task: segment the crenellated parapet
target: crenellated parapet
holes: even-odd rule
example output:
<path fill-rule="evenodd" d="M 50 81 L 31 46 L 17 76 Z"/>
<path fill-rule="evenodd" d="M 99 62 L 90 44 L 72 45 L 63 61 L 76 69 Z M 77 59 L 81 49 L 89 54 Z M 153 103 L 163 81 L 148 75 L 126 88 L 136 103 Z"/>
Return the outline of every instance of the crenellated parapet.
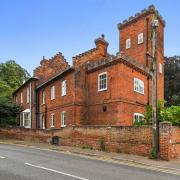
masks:
<path fill-rule="evenodd" d="M 43 55 L 43 59 L 40 62 L 40 66 L 37 67 L 34 71 L 33 75 L 34 77 L 38 77 L 39 78 L 39 82 L 40 84 L 44 82 L 50 78 L 61 72 L 70 67 L 70 66 L 60 51 L 59 53 L 58 53 L 51 58 L 50 59 L 46 59 Z"/>
<path fill-rule="evenodd" d="M 95 41 L 96 48 L 91 49 L 74 57 L 73 58 L 73 64 L 75 68 L 79 67 L 86 63 L 90 61 L 93 61 L 97 59 L 101 59 L 105 58 L 108 54 L 107 51 L 108 43 L 105 39 L 103 34 L 102 36 L 96 39 L 95 39 L 94 43 Z"/>
<path fill-rule="evenodd" d="M 134 16 L 131 16 L 127 19 L 123 21 L 124 22 L 118 24 L 118 29 L 120 29 L 133 22 L 134 21 L 135 21 L 143 16 L 146 16 L 147 14 L 154 13 L 164 26 L 165 26 L 165 21 L 158 11 L 158 9 L 157 11 L 154 5 L 151 5 L 146 9 L 141 10 L 141 12 L 137 12 Z"/>

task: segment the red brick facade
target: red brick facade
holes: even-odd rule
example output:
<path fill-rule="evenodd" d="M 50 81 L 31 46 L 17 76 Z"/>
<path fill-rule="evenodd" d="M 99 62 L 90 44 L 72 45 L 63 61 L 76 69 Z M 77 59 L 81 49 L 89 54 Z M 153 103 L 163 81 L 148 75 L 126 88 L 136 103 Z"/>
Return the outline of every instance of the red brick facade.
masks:
<path fill-rule="evenodd" d="M 120 49 L 118 55 L 110 55 L 107 50 L 108 44 L 103 36 L 95 40 L 96 47 L 73 58 L 73 66 L 70 67 L 60 52 L 50 60 L 43 58 L 39 67 L 35 69 L 33 77 L 13 94 L 18 97 L 16 102 L 22 104 L 23 110 L 29 109 L 31 113 L 31 128 L 59 128 L 62 126 L 85 124 L 92 125 L 105 125 L 109 124 L 122 126 L 133 125 L 134 114 L 137 113 L 143 114 L 145 110 L 146 105 L 151 103 L 152 92 L 151 71 L 152 60 L 146 56 L 147 51 L 152 55 L 153 40 L 152 33 L 152 22 L 155 17 L 159 20 L 157 39 L 158 44 L 157 49 L 157 55 L 158 67 L 161 62 L 162 72 L 158 72 L 158 99 L 164 99 L 164 77 L 163 66 L 164 36 L 163 32 L 164 26 L 164 22 L 154 7 L 150 6 L 148 9 L 139 13 L 118 25 L 120 36 L 119 41 Z M 25 92 L 30 83 L 33 84 L 31 91 L 31 106 L 27 106 Z M 135 85 L 136 78 L 141 84 L 141 93 L 137 92 Z M 62 96 L 62 87 L 65 80 L 66 86 L 66 93 Z M 127 39 L 130 39 L 130 48 L 126 47 Z M 55 98 L 51 99 L 51 91 L 55 93 Z M 21 92 L 23 95 L 23 103 L 19 99 Z M 138 38 L 138 34 L 142 34 L 140 44 Z M 142 88 L 142 83 L 144 87 Z"/>

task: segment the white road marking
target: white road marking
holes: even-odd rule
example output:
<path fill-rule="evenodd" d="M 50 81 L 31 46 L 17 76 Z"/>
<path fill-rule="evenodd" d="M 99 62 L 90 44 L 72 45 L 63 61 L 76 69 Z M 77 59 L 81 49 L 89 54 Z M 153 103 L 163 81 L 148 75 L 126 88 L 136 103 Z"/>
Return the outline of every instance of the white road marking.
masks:
<path fill-rule="evenodd" d="M 56 170 L 44 167 L 35 165 L 29 163 L 25 163 L 25 165 L 26 165 L 38 168 L 49 171 L 53 172 L 67 176 L 82 180 L 90 180 L 85 178 L 84 178 L 70 174 Z"/>
<path fill-rule="evenodd" d="M 5 157 L 1 156 L 0 155 L 0 159 L 5 159 Z"/>

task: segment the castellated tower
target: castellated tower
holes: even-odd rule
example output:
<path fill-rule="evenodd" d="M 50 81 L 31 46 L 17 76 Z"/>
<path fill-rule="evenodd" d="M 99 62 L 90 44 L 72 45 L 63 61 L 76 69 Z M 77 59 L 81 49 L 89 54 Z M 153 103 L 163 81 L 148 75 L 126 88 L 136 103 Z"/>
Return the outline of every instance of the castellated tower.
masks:
<path fill-rule="evenodd" d="M 131 58 L 137 62 L 144 65 L 144 67 L 147 67 L 151 69 L 152 63 L 152 58 L 147 55 L 147 53 L 151 56 L 153 56 L 153 29 L 152 24 L 154 19 L 158 19 L 157 38 L 157 62 L 158 68 L 157 66 L 158 74 L 158 99 L 163 101 L 164 97 L 164 32 L 165 22 L 153 5 L 152 5 L 147 8 L 143 10 L 139 13 L 136 13 L 135 16 L 131 16 L 128 20 L 124 20 L 123 23 L 118 24 L 119 34 L 119 49 L 120 53 L 121 53 L 130 58 Z M 152 83 L 150 79 L 149 81 L 149 92 L 151 92 L 152 86 Z M 150 93 L 149 97 L 151 103 L 151 93 Z"/>

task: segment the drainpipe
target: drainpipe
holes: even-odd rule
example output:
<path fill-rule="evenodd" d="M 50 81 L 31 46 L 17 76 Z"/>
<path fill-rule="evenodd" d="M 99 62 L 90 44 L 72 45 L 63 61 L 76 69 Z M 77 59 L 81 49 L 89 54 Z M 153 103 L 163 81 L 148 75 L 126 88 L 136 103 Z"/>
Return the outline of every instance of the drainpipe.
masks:
<path fill-rule="evenodd" d="M 45 112 L 44 117 L 45 119 L 44 118 L 45 122 L 45 130 L 47 127 L 47 105 L 45 105 Z"/>
<path fill-rule="evenodd" d="M 149 18 L 146 18 L 146 52 L 150 51 L 149 50 Z M 146 66 L 148 66 L 148 56 L 146 53 Z"/>
<path fill-rule="evenodd" d="M 36 88 L 35 93 L 35 100 L 36 104 L 35 102 L 36 108 L 36 128 L 39 128 L 39 102 L 38 95 L 38 91 Z"/>
<path fill-rule="evenodd" d="M 147 68 L 149 65 L 148 61 L 148 57 L 147 52 L 149 52 L 149 18 L 146 18 L 146 64 Z M 149 100 L 150 102 L 150 92 L 149 94 L 150 91 L 149 82 L 150 84 L 149 80 L 149 76 L 148 79 L 146 80 L 148 80 L 147 84 L 148 88 L 147 86 L 148 91 L 147 96 L 147 105 L 151 104 L 150 103 Z"/>
<path fill-rule="evenodd" d="M 31 99 L 32 97 L 31 92 L 32 94 L 32 83 L 30 81 L 29 94 L 29 103 L 30 113 L 30 117 L 31 123 L 30 128 L 32 128 L 32 103 L 31 105 L 32 101 L 32 99 Z"/>

